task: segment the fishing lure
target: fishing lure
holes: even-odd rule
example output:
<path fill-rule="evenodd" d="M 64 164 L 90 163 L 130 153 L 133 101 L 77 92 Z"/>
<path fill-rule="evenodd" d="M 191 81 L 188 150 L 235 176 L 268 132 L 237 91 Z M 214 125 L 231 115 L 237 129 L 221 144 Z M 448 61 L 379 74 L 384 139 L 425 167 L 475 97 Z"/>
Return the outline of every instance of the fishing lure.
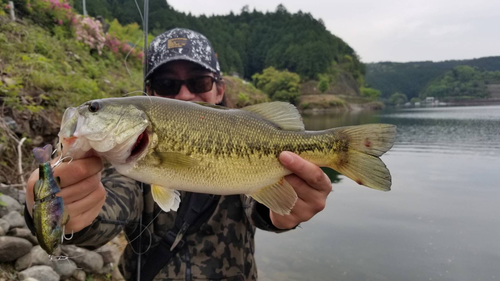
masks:
<path fill-rule="evenodd" d="M 54 255 L 57 249 L 64 239 L 64 225 L 69 221 L 69 215 L 67 211 L 64 207 L 63 199 L 56 194 L 60 191 L 60 181 L 59 177 L 54 177 L 53 172 L 53 168 L 50 163 L 52 148 L 51 144 L 44 147 L 32 149 L 36 160 L 39 162 L 39 180 L 35 183 L 33 191 L 34 193 L 33 219 L 37 238 L 40 245 L 50 256 Z M 63 161 L 61 158 L 54 166 Z"/>

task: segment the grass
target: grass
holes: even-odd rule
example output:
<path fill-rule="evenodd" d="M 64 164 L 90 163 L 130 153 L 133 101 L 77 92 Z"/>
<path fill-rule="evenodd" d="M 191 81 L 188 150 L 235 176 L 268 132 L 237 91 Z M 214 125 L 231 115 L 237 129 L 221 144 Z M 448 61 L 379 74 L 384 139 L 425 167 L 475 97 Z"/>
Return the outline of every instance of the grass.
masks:
<path fill-rule="evenodd" d="M 21 104 L 26 104 L 22 99 L 28 97 L 27 103 L 61 110 L 69 106 L 74 106 L 90 99 L 124 95 L 124 93 L 142 89 L 142 70 L 141 63 L 129 61 L 128 65 L 131 75 L 127 72 L 124 61 L 107 50 L 100 56 L 74 38 L 62 38 L 51 34 L 48 30 L 33 24 L 22 24 L 10 21 L 5 17 L 0 16 L 0 57 L 2 61 L 0 69 L 4 75 L 16 81 L 17 89 L 7 89 L 6 85 L 2 83 L 3 92 L 11 93 L 15 90 Z"/>
<path fill-rule="evenodd" d="M 318 109 L 339 108 L 343 108 L 347 107 L 346 102 L 342 99 L 334 95 L 328 95 L 322 94 L 320 95 L 304 95 L 300 97 L 299 108 L 302 109 Z"/>
<path fill-rule="evenodd" d="M 142 65 L 140 61 L 124 61 L 122 57 L 104 49 L 101 56 L 74 38 L 64 36 L 52 32 L 25 19 L 21 23 L 12 21 L 5 15 L 0 15 L 0 97 L 1 117 L 8 116 L 14 119 L 19 129 L 14 131 L 18 137 L 27 137 L 23 151 L 23 171 L 30 171 L 33 165 L 31 140 L 38 136 L 42 136 L 45 143 L 52 143 L 56 137 L 57 131 L 50 128 L 59 125 L 64 110 L 70 106 L 76 106 L 88 100 L 109 97 L 119 97 L 133 91 L 142 90 Z M 2 182 L 15 183 L 19 182 L 19 175 L 12 169 L 17 163 L 17 158 L 16 143 L 3 129 L 0 133 L 0 143 L 6 147 L 1 157 L 10 160 L 0 163 L 0 175 Z M 40 119 L 45 121 L 40 124 Z"/>
<path fill-rule="evenodd" d="M 259 89 L 255 88 L 253 84 L 244 80 L 234 76 L 228 76 L 224 78 L 226 85 L 226 96 L 232 105 L 238 108 L 263 102 L 270 101 L 266 94 Z"/>

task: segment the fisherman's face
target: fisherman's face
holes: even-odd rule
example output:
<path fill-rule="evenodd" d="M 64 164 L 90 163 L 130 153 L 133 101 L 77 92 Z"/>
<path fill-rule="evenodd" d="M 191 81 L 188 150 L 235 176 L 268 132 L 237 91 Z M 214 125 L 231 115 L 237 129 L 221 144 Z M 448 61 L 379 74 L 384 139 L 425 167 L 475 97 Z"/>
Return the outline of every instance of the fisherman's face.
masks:
<path fill-rule="evenodd" d="M 154 80 L 165 81 L 165 79 L 185 80 L 205 76 L 214 77 L 214 74 L 197 64 L 187 61 L 173 61 L 159 68 L 156 72 L 153 78 Z M 200 101 L 215 104 L 221 103 L 224 93 L 224 87 L 217 87 L 216 83 L 212 81 L 212 89 L 206 92 L 200 93 L 192 93 L 188 88 L 185 83 L 182 85 L 178 93 L 174 93 L 167 95 L 160 95 L 153 89 L 150 90 L 153 95 L 187 101 Z"/>

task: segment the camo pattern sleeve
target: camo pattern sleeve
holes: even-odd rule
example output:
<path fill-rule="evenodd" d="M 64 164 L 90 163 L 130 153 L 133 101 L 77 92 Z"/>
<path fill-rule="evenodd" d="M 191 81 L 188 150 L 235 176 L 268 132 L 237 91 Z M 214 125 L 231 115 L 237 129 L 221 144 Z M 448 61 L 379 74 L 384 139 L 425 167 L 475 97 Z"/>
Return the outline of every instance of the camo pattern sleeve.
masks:
<path fill-rule="evenodd" d="M 112 239 L 122 231 L 127 225 L 137 227 L 143 207 L 142 192 L 141 194 L 140 186 L 136 181 L 119 174 L 112 168 L 108 168 L 103 171 L 102 182 L 107 192 L 105 203 L 97 218 L 93 222 L 92 224 L 75 234 L 71 240 L 63 242 L 66 244 L 73 244 L 91 249 L 98 248 Z"/>
<path fill-rule="evenodd" d="M 245 211 L 248 218 L 251 223 L 256 227 L 262 230 L 274 232 L 279 233 L 288 231 L 291 229 L 280 229 L 274 226 L 270 218 L 269 212 L 269 208 L 261 204 L 250 197 L 245 195 L 241 195 L 241 199 L 245 207 Z"/>

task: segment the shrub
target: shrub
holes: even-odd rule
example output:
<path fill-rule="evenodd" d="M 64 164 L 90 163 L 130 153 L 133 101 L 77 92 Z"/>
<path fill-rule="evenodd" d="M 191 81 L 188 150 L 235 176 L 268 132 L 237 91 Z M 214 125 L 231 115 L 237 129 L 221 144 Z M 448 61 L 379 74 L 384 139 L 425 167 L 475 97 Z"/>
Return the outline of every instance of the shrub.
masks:
<path fill-rule="evenodd" d="M 237 105 L 238 107 L 242 107 L 246 106 L 249 102 L 250 98 L 249 98 L 248 94 L 241 92 L 238 95 Z"/>
<path fill-rule="evenodd" d="M 58 26 L 63 26 L 58 31 L 59 34 L 63 34 L 67 37 L 71 37 L 73 33 L 72 30 L 76 14 L 72 10 L 67 0 L 41 0 L 33 1 L 27 0 L 25 1 L 19 1 L 21 6 L 25 9 L 33 20 L 38 24 L 49 27 L 54 33 L 54 28 Z"/>
<path fill-rule="evenodd" d="M 279 71 L 272 67 L 264 69 L 262 74 L 257 73 L 252 76 L 253 81 L 257 88 L 263 90 L 269 97 L 272 100 L 286 101 L 295 104 L 299 96 L 300 82 L 300 78 L 298 74 L 292 72 L 286 71 Z"/>
<path fill-rule="evenodd" d="M 322 93 L 326 92 L 329 88 L 329 80 L 327 75 L 319 75 L 320 79 L 318 84 L 318 88 L 321 93 Z"/>
<path fill-rule="evenodd" d="M 85 17 L 78 15 L 76 21 L 76 32 L 75 30 L 77 40 L 82 41 L 86 45 L 93 49 L 97 50 L 98 54 L 101 55 L 103 47 L 104 47 L 106 42 L 106 38 L 103 31 L 101 22 L 91 17 Z"/>
<path fill-rule="evenodd" d="M 405 104 L 408 100 L 405 94 L 397 92 L 396 91 L 389 99 L 389 103 L 393 105 L 401 105 Z"/>
<path fill-rule="evenodd" d="M 362 96 L 365 97 L 369 98 L 373 100 L 378 100 L 380 97 L 381 96 L 381 92 L 375 89 L 362 87 L 360 88 Z"/>

